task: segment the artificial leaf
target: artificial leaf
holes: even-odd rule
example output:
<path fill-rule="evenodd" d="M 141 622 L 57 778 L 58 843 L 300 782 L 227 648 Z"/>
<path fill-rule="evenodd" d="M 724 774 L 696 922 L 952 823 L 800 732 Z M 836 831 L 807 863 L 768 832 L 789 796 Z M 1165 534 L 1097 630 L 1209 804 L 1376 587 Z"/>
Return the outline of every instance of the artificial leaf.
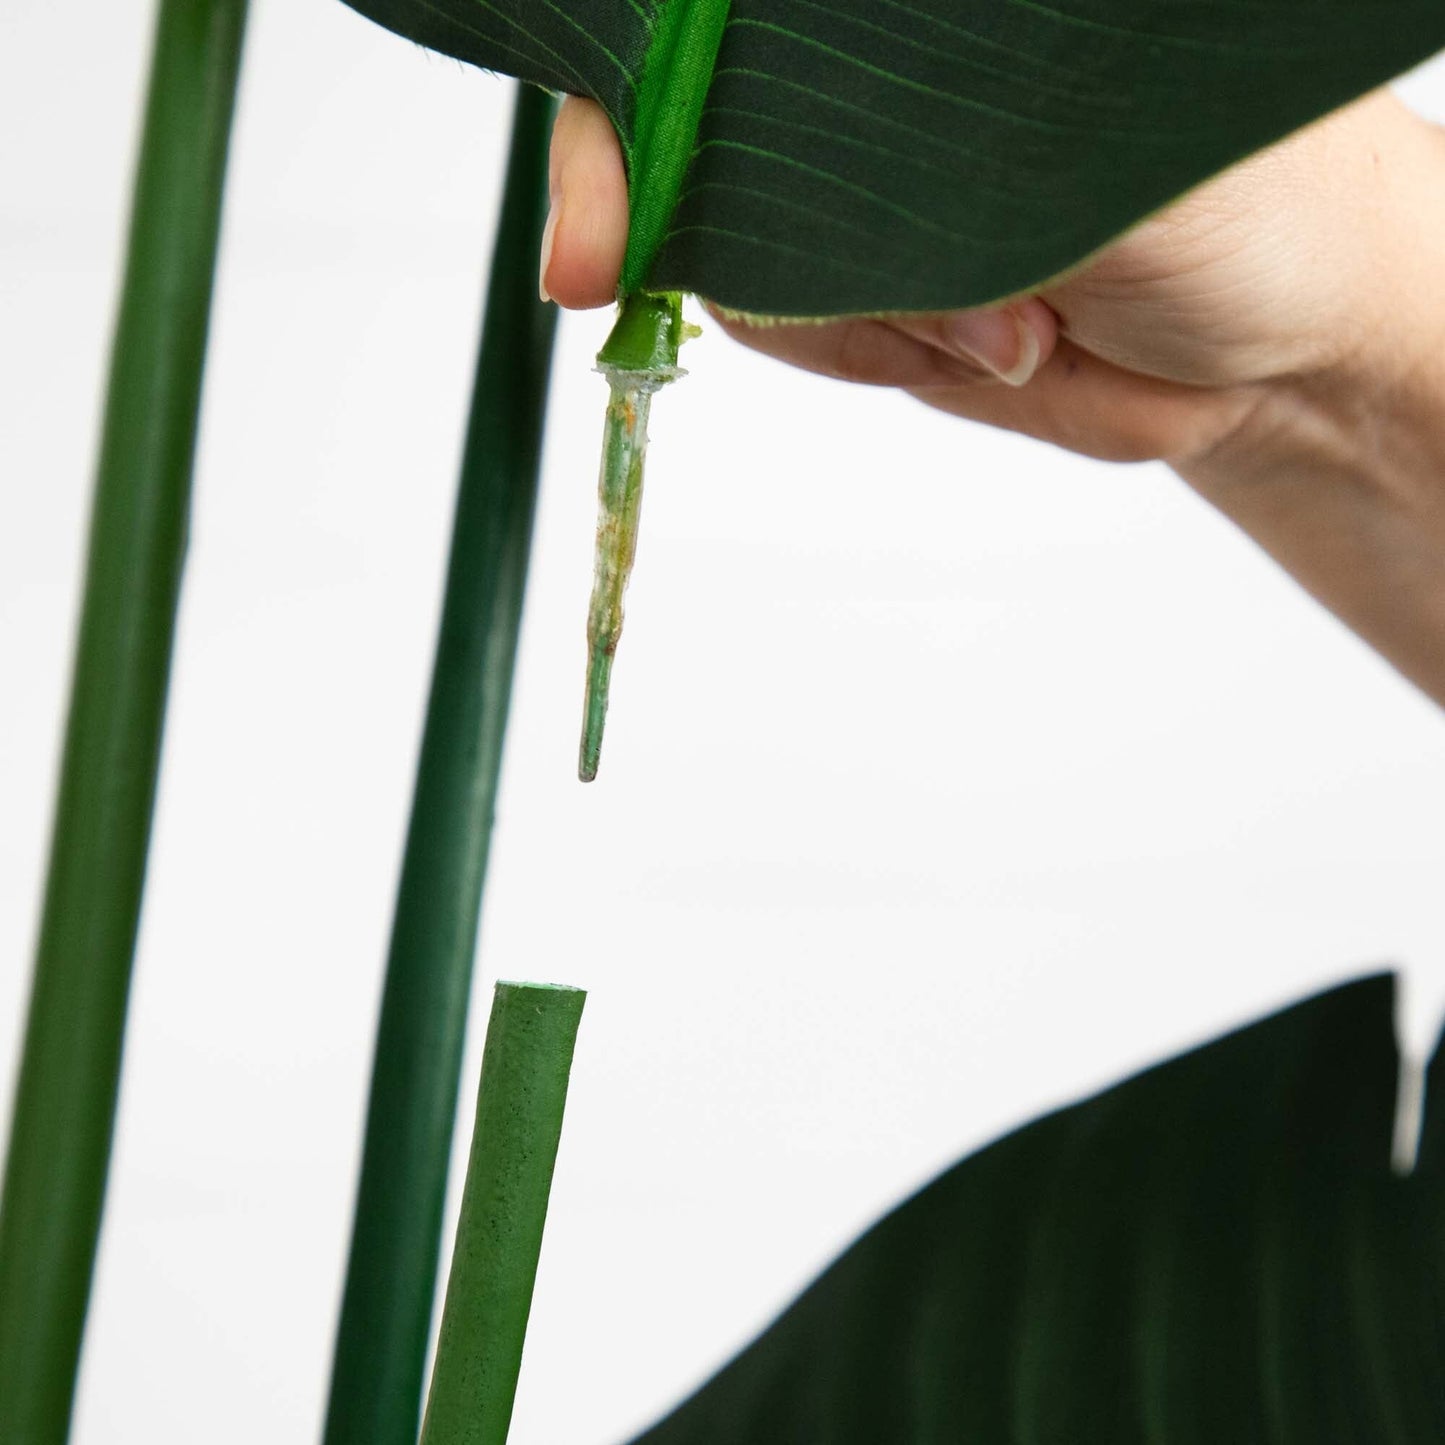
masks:
<path fill-rule="evenodd" d="M 637 1445 L 960 1445 L 1430 1445 L 1445 1439 L 1445 1185 L 1433 1132 L 1414 1176 L 1398 1177 L 1389 1165 L 1397 1075 L 1391 978 L 1377 975 L 1330 991 L 1032 1124 L 970 1157 L 898 1208 L 842 1256 L 751 1346 Z"/>
<path fill-rule="evenodd" d="M 628 165 L 633 223 L 622 289 L 687 290 L 744 312 L 802 316 L 973 306 L 1033 287 L 1073 266 L 1122 231 L 1229 164 L 1378 85 L 1445 46 L 1445 5 L 1439 0 L 731 0 L 472 0 L 348 0 L 357 9 L 404 35 L 472 63 L 599 101 L 615 123 Z"/>

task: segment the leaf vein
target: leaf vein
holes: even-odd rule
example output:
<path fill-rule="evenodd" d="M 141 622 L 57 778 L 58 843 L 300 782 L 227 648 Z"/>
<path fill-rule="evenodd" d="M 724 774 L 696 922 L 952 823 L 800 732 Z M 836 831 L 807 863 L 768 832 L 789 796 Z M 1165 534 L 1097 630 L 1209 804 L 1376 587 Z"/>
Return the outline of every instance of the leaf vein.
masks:
<path fill-rule="evenodd" d="M 709 179 L 690 187 L 684 194 L 683 200 L 705 190 L 724 190 L 753 197 L 767 202 L 769 206 L 794 211 L 876 244 L 882 239 L 874 232 L 848 219 L 825 212 L 774 192 L 733 182 Z M 987 238 L 979 234 L 965 236 L 960 232 L 959 238 L 985 242 Z"/>
<path fill-rule="evenodd" d="M 476 4 L 521 34 L 538 49 L 534 52 L 529 52 L 480 27 L 475 21 L 463 19 L 449 8 L 432 0 L 414 0 L 418 7 L 465 31 L 485 43 L 496 46 L 537 66 L 554 68 L 563 75 L 570 75 L 581 89 L 591 91 L 584 78 L 571 62 L 498 6 L 487 0 L 473 0 Z M 551 61 L 543 60 L 541 52 L 551 57 Z"/>
<path fill-rule="evenodd" d="M 741 231 L 710 224 L 690 223 L 669 232 L 669 241 L 684 234 L 695 233 L 716 234 L 754 246 L 776 251 L 821 266 L 848 270 L 877 279 L 896 282 L 896 273 L 867 266 L 833 255 L 826 255 Z"/>
<path fill-rule="evenodd" d="M 957 170 L 899 149 L 866 141 L 854 136 L 812 125 L 789 118 L 730 105 L 711 105 L 705 114 L 734 115 L 747 120 L 773 124 L 820 138 L 830 144 L 848 146 L 923 170 L 956 186 L 962 178 Z M 1037 191 L 1008 190 L 970 176 L 967 182 L 975 189 L 1015 202 L 1038 204 L 1045 200 Z M 974 158 L 982 158 L 979 154 L 964 147 L 952 146 L 958 153 Z"/>
<path fill-rule="evenodd" d="M 792 0 L 793 3 L 858 26 L 930 56 L 940 56 L 965 68 L 1006 81 L 1019 81 L 1018 74 L 956 51 L 942 51 L 925 43 L 818 0 Z M 1129 109 L 1132 103 L 1127 96 L 1118 97 L 1097 91 L 1087 94 L 1065 89 L 1037 79 L 1027 82 L 1032 89 L 1050 94 L 1082 106 L 1112 109 Z"/>
<path fill-rule="evenodd" d="M 818 50 L 899 87 L 930 96 L 956 107 L 1033 129 L 1060 134 L 1112 135 L 1134 139 L 1147 138 L 1154 133 L 1152 129 L 1122 129 L 1092 125 L 1084 126 L 1052 122 L 1010 111 L 943 90 L 872 64 L 858 56 L 772 22 L 737 17 L 730 21 L 730 26 L 757 28 L 797 42 L 803 46 Z"/>
<path fill-rule="evenodd" d="M 1009 166 L 988 153 L 971 149 L 952 140 L 946 141 L 936 134 L 837 97 L 785 77 L 744 67 L 728 67 L 718 71 L 716 75 L 739 75 L 788 88 L 856 116 L 867 123 L 886 126 L 901 131 L 912 139 L 944 147 L 974 159 L 1003 175 L 1013 175 L 1017 168 Z"/>
<path fill-rule="evenodd" d="M 694 153 L 694 157 L 713 147 L 738 151 L 776 162 L 783 166 L 803 172 L 831 184 L 896 215 L 923 229 L 932 231 L 949 239 L 969 239 L 950 228 L 912 211 L 865 187 L 827 170 L 771 150 L 744 142 L 721 138 L 712 138 L 701 143 Z"/>

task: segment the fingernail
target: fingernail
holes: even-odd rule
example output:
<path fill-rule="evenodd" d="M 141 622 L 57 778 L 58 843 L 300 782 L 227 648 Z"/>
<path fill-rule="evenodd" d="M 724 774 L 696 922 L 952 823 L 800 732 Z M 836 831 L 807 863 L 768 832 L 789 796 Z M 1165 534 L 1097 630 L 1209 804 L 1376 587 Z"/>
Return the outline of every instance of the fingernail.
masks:
<path fill-rule="evenodd" d="M 1030 380 L 1037 370 L 1041 353 L 1038 337 L 1032 328 L 1012 310 L 974 311 L 955 313 L 945 319 L 943 332 L 946 345 L 979 365 L 1010 386 L 1021 387 Z"/>
<path fill-rule="evenodd" d="M 554 198 L 551 202 L 541 241 L 538 286 L 540 300 L 545 303 L 550 302 L 552 298 L 547 288 L 546 279 L 550 263 L 560 211 L 560 203 Z"/>

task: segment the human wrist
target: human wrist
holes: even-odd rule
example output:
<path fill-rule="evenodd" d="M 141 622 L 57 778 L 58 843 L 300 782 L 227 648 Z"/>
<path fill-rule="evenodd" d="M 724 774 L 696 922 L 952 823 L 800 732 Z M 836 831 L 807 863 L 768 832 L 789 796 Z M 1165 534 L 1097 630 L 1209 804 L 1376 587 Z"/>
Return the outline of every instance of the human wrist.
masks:
<path fill-rule="evenodd" d="M 1346 157 L 1333 159 L 1336 169 L 1353 178 L 1351 190 L 1333 193 L 1333 209 L 1313 218 L 1318 235 L 1295 242 L 1296 256 L 1286 265 L 1311 278 L 1316 297 L 1301 315 L 1297 307 L 1274 344 L 1282 363 L 1277 373 L 1258 372 L 1253 383 L 1216 398 L 1215 412 L 1226 424 L 1204 433 L 1205 446 L 1194 455 L 1173 459 L 1178 471 L 1227 483 L 1233 476 L 1272 471 L 1276 452 L 1283 458 L 1323 448 L 1331 455 L 1360 453 L 1355 464 L 1368 473 L 1376 466 L 1368 444 L 1373 419 L 1375 442 L 1404 444 L 1421 432 L 1428 444 L 1438 426 L 1445 353 L 1445 129 L 1417 117 L 1389 92 L 1380 92 L 1350 110 L 1368 114 L 1363 141 L 1356 135 Z M 1308 174 L 1291 178 L 1295 185 L 1312 183 Z M 1316 169 L 1332 157 L 1312 157 Z"/>
<path fill-rule="evenodd" d="M 1220 408 L 1228 426 L 1195 454 L 1172 459 L 1172 465 L 1189 484 L 1228 512 L 1240 491 L 1286 486 L 1303 473 L 1337 478 L 1380 501 L 1429 513 L 1445 503 L 1445 299 L 1430 299 L 1428 315 L 1418 297 L 1401 304 L 1412 312 L 1408 325 L 1379 330 L 1370 343 L 1325 369 L 1277 378 L 1237 389 L 1230 407 Z"/>
<path fill-rule="evenodd" d="M 1345 371 L 1261 387 L 1240 424 L 1202 456 L 1175 465 L 1185 480 L 1285 568 L 1294 578 L 1426 693 L 1445 706 L 1445 326 L 1441 324 L 1438 356 L 1397 372 L 1390 382 Z"/>
<path fill-rule="evenodd" d="M 1231 424 L 1199 453 L 1173 461 L 1176 470 L 1377 650 L 1439 702 L 1445 705 L 1445 293 L 1445 134 L 1418 121 L 1417 149 L 1395 183 L 1396 203 L 1381 208 L 1374 230 L 1381 240 L 1360 259 L 1374 274 L 1361 288 L 1356 332 L 1324 366 L 1239 389 Z"/>

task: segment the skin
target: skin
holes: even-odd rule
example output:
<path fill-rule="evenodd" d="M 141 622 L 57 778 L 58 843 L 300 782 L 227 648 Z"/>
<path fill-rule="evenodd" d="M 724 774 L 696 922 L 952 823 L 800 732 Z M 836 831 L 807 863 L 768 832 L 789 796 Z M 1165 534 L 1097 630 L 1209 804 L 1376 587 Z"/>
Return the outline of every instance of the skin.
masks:
<path fill-rule="evenodd" d="M 939 410 L 1030 435 L 1092 457 L 1121 461 L 1164 460 L 1426 693 L 1445 706 L 1445 251 L 1445 136 L 1383 90 L 1356 102 L 1215 179 L 1132 231 L 1063 282 L 999 309 L 759 328 L 717 318 L 733 337 L 784 362 L 849 382 L 899 387 Z M 627 233 L 626 179 L 615 135 L 598 106 L 573 98 L 559 112 L 551 152 L 552 214 L 542 248 L 542 294 L 574 309 L 613 301 Z"/>

